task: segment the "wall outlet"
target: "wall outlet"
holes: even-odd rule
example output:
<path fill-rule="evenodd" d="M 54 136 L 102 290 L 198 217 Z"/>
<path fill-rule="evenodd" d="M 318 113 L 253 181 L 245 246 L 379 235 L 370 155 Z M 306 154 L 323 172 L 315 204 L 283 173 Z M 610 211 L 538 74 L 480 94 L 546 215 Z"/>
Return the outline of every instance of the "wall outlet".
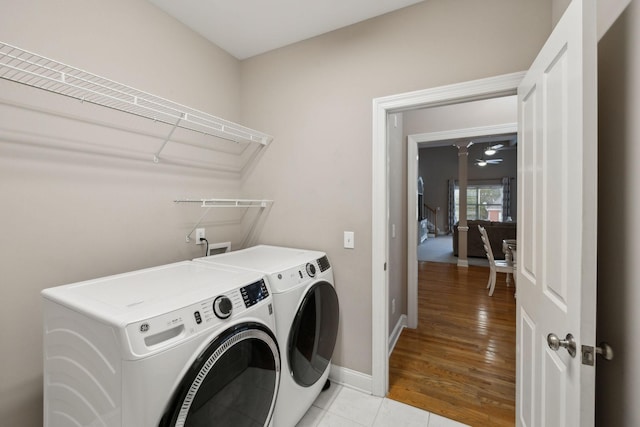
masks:
<path fill-rule="evenodd" d="M 196 244 L 203 244 L 206 242 L 199 240 L 205 238 L 205 229 L 203 228 L 198 228 L 195 230 Z"/>

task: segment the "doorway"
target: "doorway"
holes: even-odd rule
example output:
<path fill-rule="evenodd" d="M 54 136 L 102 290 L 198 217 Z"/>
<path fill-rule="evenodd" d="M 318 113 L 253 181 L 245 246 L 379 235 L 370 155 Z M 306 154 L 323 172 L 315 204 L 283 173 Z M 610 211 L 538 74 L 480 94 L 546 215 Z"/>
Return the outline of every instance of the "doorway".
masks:
<path fill-rule="evenodd" d="M 373 168 L 372 257 L 372 323 L 373 327 L 372 346 L 372 393 L 378 396 L 386 396 L 389 385 L 389 288 L 389 272 L 387 268 L 387 261 L 389 257 L 388 204 L 389 184 L 387 167 L 387 123 L 389 114 L 428 107 L 448 105 L 469 101 L 514 95 L 524 73 L 515 73 L 501 76 L 421 91 L 381 98 L 374 100 L 373 131 Z"/>
<path fill-rule="evenodd" d="M 517 104 L 515 97 L 511 96 L 404 112 L 402 122 L 405 134 L 418 130 L 432 130 L 432 126 L 446 126 L 456 129 L 415 134 L 402 139 L 391 138 L 388 149 L 392 155 L 407 145 L 406 183 L 408 206 L 407 264 L 413 277 L 413 294 L 407 298 L 413 320 L 408 321 L 410 328 L 400 333 L 390 356 L 390 383 L 387 397 L 470 425 L 510 425 L 514 417 L 515 397 L 515 302 L 512 287 L 501 286 L 492 298 L 486 291 L 488 271 L 485 253 L 478 254 L 476 247 L 469 251 L 469 265 L 482 265 L 486 268 L 473 267 L 458 269 L 451 234 L 431 233 L 421 242 L 416 232 L 421 214 L 414 203 L 421 203 L 418 194 L 422 193 L 422 203 L 438 208 L 439 216 L 433 219 L 438 230 L 453 230 L 458 217 L 449 218 L 448 212 L 458 212 L 454 197 L 459 167 L 465 166 L 469 189 L 474 188 L 484 194 L 488 188 L 497 185 L 500 196 L 504 194 L 504 177 L 510 182 L 516 177 Z M 499 206 L 480 206 L 480 202 L 490 200 L 483 196 L 476 200 L 475 210 L 467 208 L 469 219 L 501 221 L 518 212 L 500 197 L 492 202 L 499 202 Z M 418 262 L 417 241 L 421 247 L 440 248 L 448 255 L 428 262 Z M 477 165 L 488 147 L 497 147 L 496 152 L 485 155 L 494 160 L 492 164 Z M 390 262 L 391 299 L 398 293 L 394 291 L 394 262 Z M 391 192 L 398 192 L 397 173 L 389 177 Z M 465 156 L 459 158 L 459 150 L 456 146 L 464 147 Z M 418 182 L 423 182 L 422 191 L 418 190 Z M 395 219 L 391 208 L 390 221 Z M 450 196 L 454 206 L 449 206 Z"/>
<path fill-rule="evenodd" d="M 407 241 L 407 326 L 414 329 L 417 325 L 417 274 L 418 268 L 417 257 L 412 256 L 416 251 L 414 243 L 419 240 L 418 224 L 415 211 L 411 207 L 418 205 L 417 194 L 417 184 L 419 177 L 419 149 L 458 145 L 465 146 L 471 141 L 476 141 L 480 144 L 504 139 L 504 135 L 511 137 L 517 132 L 517 123 L 509 122 L 497 124 L 485 124 L 481 126 L 458 128 L 452 130 L 423 132 L 416 134 L 410 134 L 407 139 Z M 502 122 L 508 119 L 515 119 L 515 111 L 510 111 L 517 108 L 512 98 L 506 104 L 502 103 L 497 107 L 501 110 L 494 115 L 482 116 L 477 120 L 488 123 L 488 121 Z M 435 110 L 429 108 L 429 112 L 437 112 L 432 119 L 439 123 L 443 116 L 454 114 L 467 114 L 471 111 L 490 106 L 485 104 L 470 103 L 465 106 L 466 111 L 439 108 Z M 418 116 L 407 121 L 408 133 L 417 126 L 412 121 L 424 119 Z M 448 196 L 444 195 L 436 205 L 446 206 Z M 440 186 L 446 185 L 447 173 L 440 180 Z M 425 188 L 433 183 L 427 182 L 423 182 Z M 446 216 L 448 208 L 442 210 Z M 460 104 L 450 104 L 453 107 Z M 416 111 L 426 111 L 424 108 Z M 456 168 L 455 177 L 458 172 Z"/>

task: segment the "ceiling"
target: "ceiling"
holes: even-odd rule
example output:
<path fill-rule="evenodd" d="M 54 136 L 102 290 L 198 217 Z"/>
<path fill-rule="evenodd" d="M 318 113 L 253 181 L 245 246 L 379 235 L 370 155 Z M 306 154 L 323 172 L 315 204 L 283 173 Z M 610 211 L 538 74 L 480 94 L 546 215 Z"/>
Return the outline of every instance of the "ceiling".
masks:
<path fill-rule="evenodd" d="M 235 57 L 241 60 L 362 21 L 423 1 L 420 0 L 238 0 L 148 0 L 160 8 Z"/>
<path fill-rule="evenodd" d="M 503 144 L 503 149 L 515 149 L 517 146 L 517 133 L 501 133 L 503 134 L 486 135 L 473 137 L 469 137 L 449 139 L 435 141 L 423 142 L 418 143 L 418 149 L 424 149 L 447 146 L 465 146 L 469 147 L 474 146 L 478 147 L 479 145 L 484 151 L 489 145 L 499 144 Z"/>

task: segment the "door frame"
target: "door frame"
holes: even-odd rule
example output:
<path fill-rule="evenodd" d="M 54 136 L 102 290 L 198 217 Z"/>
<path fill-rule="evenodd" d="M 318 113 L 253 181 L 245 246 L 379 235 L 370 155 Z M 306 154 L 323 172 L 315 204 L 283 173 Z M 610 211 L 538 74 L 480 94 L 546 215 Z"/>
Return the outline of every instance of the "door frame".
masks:
<path fill-rule="evenodd" d="M 372 160 L 372 385 L 372 394 L 383 397 L 388 393 L 389 373 L 388 361 L 389 357 L 389 296 L 388 287 L 389 275 L 387 267 L 389 256 L 388 216 L 389 208 L 389 186 L 387 136 L 388 115 L 409 110 L 454 104 L 511 95 L 515 95 L 519 84 L 525 73 L 517 72 L 493 77 L 373 99 Z"/>
<path fill-rule="evenodd" d="M 432 132 L 408 135 L 407 140 L 407 274 L 407 327 L 412 328 L 418 328 L 418 265 L 416 244 L 418 237 L 417 213 L 415 208 L 417 204 L 417 181 L 419 173 L 417 162 L 419 158 L 419 149 L 452 145 L 453 141 L 462 141 L 466 142 L 470 139 L 488 136 L 517 133 L 517 122 L 467 128 L 463 128 L 446 131 Z"/>

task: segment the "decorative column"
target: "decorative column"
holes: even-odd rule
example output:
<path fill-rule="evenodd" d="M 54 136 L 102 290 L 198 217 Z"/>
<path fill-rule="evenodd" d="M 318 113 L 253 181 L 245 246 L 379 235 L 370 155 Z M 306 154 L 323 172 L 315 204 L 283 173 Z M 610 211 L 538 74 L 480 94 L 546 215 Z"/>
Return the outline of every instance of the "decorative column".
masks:
<path fill-rule="evenodd" d="M 457 265 L 460 267 L 468 267 L 467 248 L 468 248 L 467 241 L 468 232 L 469 228 L 467 222 L 467 192 L 468 170 L 468 149 L 472 144 L 471 142 L 466 146 L 456 146 L 458 149 L 458 175 L 459 197 L 459 213 L 458 236 L 458 260 Z"/>

